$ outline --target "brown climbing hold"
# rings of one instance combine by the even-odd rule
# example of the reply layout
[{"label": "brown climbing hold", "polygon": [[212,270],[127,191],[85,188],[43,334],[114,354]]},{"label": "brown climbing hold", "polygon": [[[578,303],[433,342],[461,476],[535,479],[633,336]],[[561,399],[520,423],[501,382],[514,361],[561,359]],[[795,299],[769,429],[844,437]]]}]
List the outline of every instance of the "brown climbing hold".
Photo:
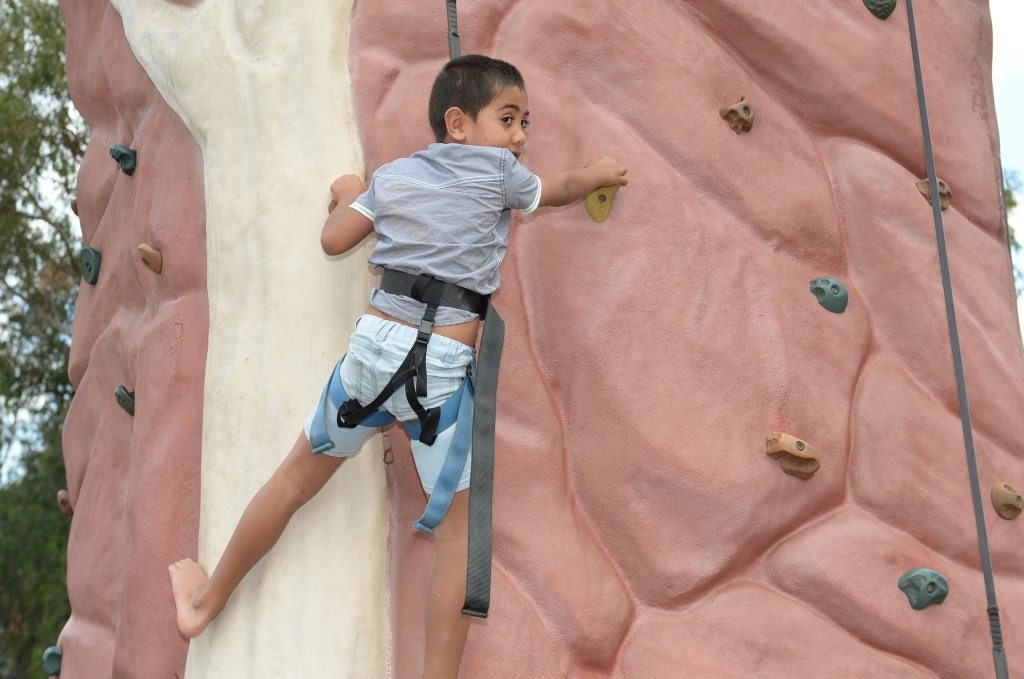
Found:
[{"label": "brown climbing hold", "polygon": [[161,273],[162,269],[162,255],[160,251],[146,244],[140,244],[137,249],[140,257],[146,266],[157,274]]},{"label": "brown climbing hold", "polygon": [[57,494],[57,498],[58,504],[63,514],[70,519],[73,515],[73,509],[71,505],[69,494],[66,489],[60,489]]},{"label": "brown climbing hold", "polygon": [[78,216],[78,203],[77,198],[73,198],[71,202],[71,209],[73,213],[77,216]]},{"label": "brown climbing hold", "polygon": [[805,480],[810,478],[820,467],[817,453],[810,445],[794,436],[779,432],[771,432],[766,439],[766,453],[779,461],[784,472],[798,477]]},{"label": "brown climbing hold", "polygon": [[390,438],[390,433],[386,431],[382,432],[383,454],[383,458],[384,464],[389,465],[394,462],[394,456]]},{"label": "brown climbing hold", "polygon": [[719,112],[721,116],[737,134],[744,132],[748,132],[752,127],[754,117],[754,113],[751,105],[746,101],[745,96],[741,96],[740,101],[731,106],[722,108]]},{"label": "brown climbing hold", "polygon": [[[949,207],[951,200],[951,190],[945,182],[940,177],[937,181],[939,189],[940,199],[940,209],[945,210]],[[921,193],[928,201],[930,205],[932,202],[928,177],[915,183]]]},{"label": "brown climbing hold", "polygon": [[991,500],[997,514],[1002,518],[1008,520],[1015,519],[1024,509],[1024,500],[1021,495],[1008,484],[1004,483],[996,483],[991,490]]},{"label": "brown climbing hold", "polygon": [[599,223],[604,221],[607,217],[610,211],[614,197],[619,187],[619,185],[612,186],[601,187],[591,192],[585,199],[585,206],[588,213],[593,220]]}]

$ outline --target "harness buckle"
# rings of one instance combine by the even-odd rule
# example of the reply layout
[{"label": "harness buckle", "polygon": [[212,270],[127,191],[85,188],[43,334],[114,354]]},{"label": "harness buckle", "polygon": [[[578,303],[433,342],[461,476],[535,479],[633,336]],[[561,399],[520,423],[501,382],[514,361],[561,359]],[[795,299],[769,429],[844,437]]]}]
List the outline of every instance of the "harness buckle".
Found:
[{"label": "harness buckle", "polygon": [[350,423],[346,421],[347,417],[361,409],[362,405],[355,399],[350,399],[342,404],[338,409],[337,420],[337,425],[341,428],[355,428],[359,424],[358,422]]},{"label": "harness buckle", "polygon": [[424,344],[428,342],[432,333],[433,323],[433,319],[422,318],[418,329],[417,342],[418,343]]}]

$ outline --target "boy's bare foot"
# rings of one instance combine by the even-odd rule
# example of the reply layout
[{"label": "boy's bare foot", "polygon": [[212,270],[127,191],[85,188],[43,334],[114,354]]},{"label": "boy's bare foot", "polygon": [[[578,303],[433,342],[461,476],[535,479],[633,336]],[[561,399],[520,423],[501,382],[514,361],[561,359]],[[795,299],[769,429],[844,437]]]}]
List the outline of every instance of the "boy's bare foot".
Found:
[{"label": "boy's bare foot", "polygon": [[177,625],[181,634],[187,638],[192,638],[200,634],[214,617],[219,613],[221,607],[204,596],[208,581],[208,577],[199,564],[190,559],[183,559],[169,566],[168,568],[177,614]]}]

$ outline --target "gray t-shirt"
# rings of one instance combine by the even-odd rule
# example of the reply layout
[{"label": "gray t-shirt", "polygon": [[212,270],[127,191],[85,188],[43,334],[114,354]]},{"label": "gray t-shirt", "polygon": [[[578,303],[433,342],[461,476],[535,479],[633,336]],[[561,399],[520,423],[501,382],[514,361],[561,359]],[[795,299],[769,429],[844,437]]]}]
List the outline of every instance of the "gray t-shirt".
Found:
[{"label": "gray t-shirt", "polygon": [[[520,164],[508,149],[451,143],[434,143],[424,150],[384,165],[375,172],[367,189],[351,206],[373,221],[379,240],[369,259],[371,265],[391,268],[414,274],[425,273],[483,294],[492,294],[499,286],[499,267],[507,251],[512,208],[528,214],[538,207],[541,193],[541,180]],[[418,324],[426,306],[408,297],[390,294],[375,288],[370,293],[371,306],[409,323]],[[440,306],[434,325],[451,325],[468,321],[476,317],[472,312]]]}]

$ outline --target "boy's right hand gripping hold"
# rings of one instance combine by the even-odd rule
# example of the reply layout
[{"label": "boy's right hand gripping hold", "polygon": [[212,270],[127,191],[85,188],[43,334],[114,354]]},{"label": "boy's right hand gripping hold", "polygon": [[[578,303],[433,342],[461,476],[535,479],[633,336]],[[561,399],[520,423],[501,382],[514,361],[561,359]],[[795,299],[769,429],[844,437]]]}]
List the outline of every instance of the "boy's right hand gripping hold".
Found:
[{"label": "boy's right hand gripping hold", "polygon": [[540,202],[540,206],[563,206],[583,198],[590,192],[601,187],[612,186],[623,186],[627,184],[626,174],[627,168],[614,159],[606,156],[582,168],[562,172],[541,178],[542,187]]}]

